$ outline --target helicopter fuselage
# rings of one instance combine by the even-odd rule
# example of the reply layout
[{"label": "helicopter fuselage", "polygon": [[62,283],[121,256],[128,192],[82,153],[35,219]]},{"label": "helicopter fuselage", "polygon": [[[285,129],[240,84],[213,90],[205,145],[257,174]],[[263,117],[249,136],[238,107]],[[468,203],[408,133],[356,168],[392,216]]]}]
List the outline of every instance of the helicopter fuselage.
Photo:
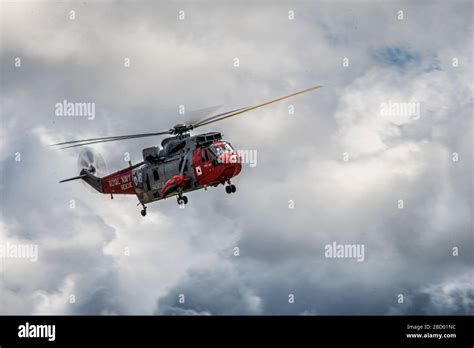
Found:
[{"label": "helicopter fuselage", "polygon": [[223,141],[220,133],[215,132],[192,136],[185,134],[167,138],[162,141],[162,147],[151,147],[143,150],[143,162],[133,165],[100,178],[99,191],[105,194],[131,194],[137,196],[141,204],[145,204],[174,196],[181,197],[184,193],[221,184],[230,183],[230,179],[239,174],[241,170],[241,158],[228,142]]}]

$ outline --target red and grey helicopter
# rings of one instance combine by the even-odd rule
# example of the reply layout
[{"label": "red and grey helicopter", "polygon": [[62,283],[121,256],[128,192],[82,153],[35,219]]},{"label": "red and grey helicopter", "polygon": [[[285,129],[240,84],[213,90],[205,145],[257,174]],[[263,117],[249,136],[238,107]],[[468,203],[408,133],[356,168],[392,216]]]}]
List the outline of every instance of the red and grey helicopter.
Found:
[{"label": "red and grey helicopter", "polygon": [[208,187],[215,187],[221,184],[226,185],[225,189],[228,194],[236,192],[236,187],[230,180],[241,172],[241,158],[228,141],[223,140],[220,132],[213,132],[195,135],[191,135],[190,131],[285,99],[314,90],[322,86],[317,85],[312,87],[255,105],[234,110],[207,117],[199,121],[186,124],[178,124],[166,131],[147,133],[93,138],[63,142],[51,145],[66,148],[70,148],[107,142],[127,140],[153,136],[172,135],[161,141],[161,146],[155,146],[143,149],[143,162],[132,165],[130,161],[128,167],[101,177],[97,174],[97,164],[104,161],[89,151],[82,152],[79,158],[81,169],[78,176],[60,181],[64,182],[81,179],[100,193],[110,194],[112,199],[114,194],[123,194],[136,195],[143,208],[141,212],[142,217],[146,215],[146,204],[177,195],[178,204],[187,204],[188,200],[184,193]]}]

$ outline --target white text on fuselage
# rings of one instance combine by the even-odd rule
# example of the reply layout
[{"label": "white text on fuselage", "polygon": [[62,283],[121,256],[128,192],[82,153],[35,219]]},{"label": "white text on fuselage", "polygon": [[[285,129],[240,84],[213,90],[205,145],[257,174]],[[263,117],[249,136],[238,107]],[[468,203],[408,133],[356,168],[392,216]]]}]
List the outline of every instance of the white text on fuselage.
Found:
[{"label": "white text on fuselage", "polygon": [[109,181],[109,187],[114,187],[120,185],[120,189],[123,191],[128,190],[126,189],[132,188],[132,184],[131,179],[129,174],[123,176],[114,178],[110,180]]}]

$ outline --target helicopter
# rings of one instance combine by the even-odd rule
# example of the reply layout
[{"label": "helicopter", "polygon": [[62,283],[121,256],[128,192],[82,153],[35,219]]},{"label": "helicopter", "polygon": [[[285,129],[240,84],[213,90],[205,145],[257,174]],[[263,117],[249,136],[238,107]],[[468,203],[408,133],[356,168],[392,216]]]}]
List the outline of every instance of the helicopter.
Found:
[{"label": "helicopter", "polygon": [[127,167],[104,176],[99,175],[97,169],[104,160],[87,148],[79,155],[80,175],[59,181],[62,183],[75,180],[82,180],[98,192],[110,195],[113,200],[113,194],[136,195],[142,207],[141,215],[146,217],[147,211],[146,204],[175,196],[179,205],[188,204],[188,198],[183,194],[200,189],[224,185],[227,194],[236,193],[236,186],[231,183],[231,179],[238,175],[242,168],[242,158],[229,142],[223,140],[221,132],[210,132],[191,136],[191,130],[230,118],[273,103],[320,88],[320,84],[311,87],[277,98],[258,104],[233,110],[207,117],[196,122],[178,124],[169,130],[157,132],[93,138],[69,141],[57,143],[49,146],[62,146],[61,149],[71,148],[108,142],[119,141],[155,136],[172,135],[163,139],[160,146],[152,146],[142,150],[143,161],[132,165],[131,160]]}]

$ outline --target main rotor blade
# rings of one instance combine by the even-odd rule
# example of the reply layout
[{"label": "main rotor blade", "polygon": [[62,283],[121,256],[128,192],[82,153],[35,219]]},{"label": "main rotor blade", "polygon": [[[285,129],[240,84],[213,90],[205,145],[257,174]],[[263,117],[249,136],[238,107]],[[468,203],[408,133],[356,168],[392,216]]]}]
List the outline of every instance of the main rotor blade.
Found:
[{"label": "main rotor blade", "polygon": [[[317,85],[312,87],[289,94],[269,101],[252,106],[236,109],[208,117],[194,124],[184,126],[184,132],[193,129],[229,118],[276,102],[301,94],[323,87],[319,85]],[[174,134],[173,129],[167,131],[150,133],[134,134],[127,135],[92,138],[70,141],[53,144],[49,145],[51,146],[70,145],[60,148],[62,149],[75,147],[94,144],[115,141],[132,139],[169,134]],[[207,111],[205,108],[198,111]],[[176,126],[174,130],[176,133]],[[181,132],[181,129],[177,130]]]},{"label": "main rotor blade", "polygon": [[[133,139],[144,137],[161,135],[168,134],[172,133],[169,131],[163,131],[165,132],[151,133],[136,134],[117,136],[111,136],[107,137],[93,138],[78,140],[63,142],[50,145],[50,146],[71,145],[60,148],[63,149],[94,144],[108,142],[113,141]],[[241,108],[216,115],[205,119],[198,122],[206,121],[211,119],[225,115],[232,112],[239,111],[245,108]],[[214,107],[198,110],[199,112],[203,111],[204,112],[220,107],[221,106],[214,106]]]},{"label": "main rotor blade", "polygon": [[311,91],[323,87],[319,85],[317,85],[312,87],[292,93],[272,100],[242,109],[238,109],[234,112],[226,113],[221,117],[218,117],[221,115],[212,116],[196,124],[193,128],[197,128],[206,125],[223,120],[227,118],[231,117],[262,107],[291,97]]},{"label": "main rotor blade", "polygon": [[[164,132],[156,133],[135,134],[118,136],[113,136],[94,138],[84,139],[71,141],[63,142],[55,144],[51,144],[50,146],[55,146],[71,144],[76,144],[84,142],[91,142],[88,144],[96,143],[96,141],[109,140],[124,140],[130,138],[128,137],[134,138],[138,136],[142,137],[145,136],[152,136],[159,135],[170,134],[169,130]],[[213,106],[200,109],[189,111],[188,114],[197,117],[200,115],[204,116],[219,109],[223,105],[217,105]],[[194,123],[193,121],[189,123]]]},{"label": "main rotor blade", "polygon": [[[78,144],[75,146],[80,146],[90,144],[104,142],[120,140],[124,140],[145,137],[162,135],[166,134],[170,134],[170,131],[163,131],[165,132],[146,133],[138,134],[134,134],[118,136],[111,136],[107,137],[93,138],[78,140],[63,142],[50,145],[51,146],[67,145],[72,144]],[[64,148],[73,147],[73,146],[64,147]]]},{"label": "main rotor blade", "polygon": [[185,123],[188,124],[198,123],[198,121],[204,117],[211,115],[223,106],[221,103],[221,105],[217,105],[209,107],[194,110],[188,111],[187,110],[184,114]]},{"label": "main rotor blade", "polygon": [[231,113],[236,112],[247,108],[249,107],[245,107],[241,108],[233,110],[218,114],[218,115],[211,116],[204,119],[200,120],[194,124],[190,125],[193,126],[193,127],[199,125],[204,122],[210,121],[211,120],[225,115]]},{"label": "main rotor blade", "polygon": [[154,133],[135,135],[121,137],[117,137],[112,139],[99,140],[80,143],[77,143],[67,146],[59,148],[62,149],[77,147],[86,145],[90,145],[100,143],[102,143],[114,141],[118,141],[134,139],[146,137],[155,136],[166,134],[170,134],[169,130],[168,132]]}]

